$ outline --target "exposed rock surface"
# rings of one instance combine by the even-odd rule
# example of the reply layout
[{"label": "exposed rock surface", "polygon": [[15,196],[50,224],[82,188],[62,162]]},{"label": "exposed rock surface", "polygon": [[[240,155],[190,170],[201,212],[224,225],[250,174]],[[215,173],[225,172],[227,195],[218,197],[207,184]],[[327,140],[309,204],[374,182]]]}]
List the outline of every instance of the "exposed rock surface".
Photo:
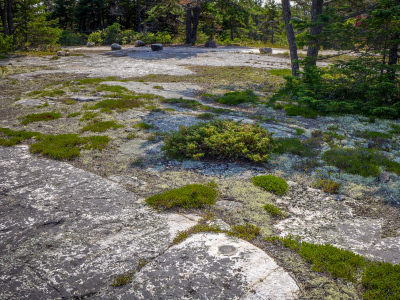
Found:
[{"label": "exposed rock surface", "polygon": [[161,44],[151,44],[151,47],[152,51],[158,51],[163,50],[163,45]]},{"label": "exposed rock surface", "polygon": [[272,54],[272,48],[260,48],[259,50],[261,54]]},{"label": "exposed rock surface", "polygon": [[138,41],[135,41],[134,45],[136,46],[134,47],[144,47],[145,45],[146,44],[142,41],[140,40],[136,40]]},{"label": "exposed rock surface", "polygon": [[121,46],[115,43],[111,45],[111,50],[115,51],[116,50],[120,50],[123,48]]},{"label": "exposed rock surface", "polygon": [[95,45],[95,43],[93,42],[88,42],[86,45],[86,47],[94,47]]}]

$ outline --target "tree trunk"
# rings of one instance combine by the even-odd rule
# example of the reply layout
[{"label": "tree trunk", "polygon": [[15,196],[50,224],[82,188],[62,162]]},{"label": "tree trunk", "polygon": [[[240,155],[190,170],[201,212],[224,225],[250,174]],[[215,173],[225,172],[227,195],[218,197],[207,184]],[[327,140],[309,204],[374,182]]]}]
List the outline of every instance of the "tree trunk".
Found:
[{"label": "tree trunk", "polygon": [[186,9],[186,19],[185,23],[186,27],[186,44],[191,44],[192,28],[191,30],[192,16],[192,9],[188,7]]},{"label": "tree trunk", "polygon": [[193,26],[191,34],[191,44],[195,44],[195,43],[197,39],[197,33],[199,21],[200,14],[201,12],[201,8],[198,6],[197,6],[193,8]]},{"label": "tree trunk", "polygon": [[292,75],[298,77],[299,66],[298,62],[296,62],[298,59],[297,48],[295,36],[294,32],[293,27],[290,23],[291,19],[290,0],[282,0],[282,6],[285,23],[285,27],[288,41],[289,45],[291,61]]},{"label": "tree trunk", "polygon": [[136,1],[137,5],[136,11],[137,15],[137,32],[140,33],[141,31],[141,11],[140,0],[138,0]]},{"label": "tree trunk", "polygon": [[3,26],[3,31],[5,36],[8,36],[9,34],[7,23],[7,0],[4,0],[4,8],[1,3],[0,1],[0,14]]},{"label": "tree trunk", "polygon": [[7,7],[7,19],[9,35],[13,35],[13,42],[15,45],[15,37],[14,26],[13,13],[12,8],[13,4],[13,0],[4,0],[8,2]]},{"label": "tree trunk", "polygon": [[[318,39],[314,39],[310,41],[310,44],[307,53],[308,61],[306,67],[316,66],[316,64],[320,47],[320,45]],[[323,10],[323,0],[314,0],[312,1],[311,12],[311,19],[312,23],[313,23],[317,22],[320,15],[322,14]],[[310,28],[310,35],[312,36],[316,36],[321,34],[322,30],[322,25],[317,25]]]},{"label": "tree trunk", "polygon": [[[392,42],[393,41],[390,45],[389,50],[389,57],[388,62],[389,66],[394,66],[397,64],[398,56],[400,33],[395,33],[392,38]],[[387,71],[391,74],[390,75],[391,80],[395,80],[396,76],[395,68],[391,68]],[[394,3],[395,6],[400,5],[400,0],[395,0]]]}]

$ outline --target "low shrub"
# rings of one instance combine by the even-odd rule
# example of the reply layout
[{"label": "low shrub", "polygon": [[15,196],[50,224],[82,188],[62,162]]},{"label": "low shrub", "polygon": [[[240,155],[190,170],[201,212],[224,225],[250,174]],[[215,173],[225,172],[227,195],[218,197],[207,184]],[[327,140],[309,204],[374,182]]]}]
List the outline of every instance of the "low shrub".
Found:
[{"label": "low shrub", "polygon": [[318,117],[319,113],[316,111],[306,107],[303,107],[292,105],[288,106],[285,106],[284,109],[286,112],[287,116],[302,116],[306,118],[310,118],[314,119]]},{"label": "low shrub", "polygon": [[209,113],[201,113],[199,114],[195,117],[203,120],[211,120],[215,118],[215,114]]},{"label": "low shrub", "polygon": [[141,129],[148,130],[154,128],[154,125],[145,123],[146,122],[141,122],[132,126],[133,127],[139,128]]},{"label": "low shrub", "polygon": [[394,134],[399,135],[400,133],[400,125],[396,124],[390,124],[390,126],[392,129],[388,131],[390,134]]},{"label": "low shrub", "polygon": [[394,300],[399,299],[400,291],[400,265],[393,265],[389,263],[380,262],[368,265],[362,277],[361,281],[366,290],[364,294],[364,299],[371,299]]},{"label": "low shrub", "polygon": [[111,128],[115,129],[120,128],[125,126],[121,125],[114,121],[100,121],[94,123],[85,125],[81,130],[82,132],[85,131],[99,132],[103,132]]},{"label": "low shrub", "polygon": [[268,131],[256,124],[253,125],[224,120],[215,120],[217,121],[205,122],[196,124],[189,127],[182,126],[179,131],[172,133],[166,137],[165,144],[163,148],[168,156],[175,158],[187,158],[197,160],[204,157],[235,159],[247,159],[254,162],[264,162],[268,160],[270,154],[276,146],[274,141]]},{"label": "low shrub", "polygon": [[81,112],[77,112],[69,114],[68,113],[67,118],[69,118],[75,117],[81,115]]},{"label": "low shrub", "polygon": [[70,31],[65,30],[64,31],[63,30],[59,39],[59,43],[62,45],[67,46],[84,45],[87,43],[88,37],[87,35],[80,33],[68,32]]},{"label": "low shrub", "polygon": [[273,216],[284,217],[286,216],[286,213],[284,212],[279,208],[272,204],[265,204],[263,207],[269,214]]},{"label": "low shrub", "polygon": [[217,192],[213,187],[205,185],[197,184],[190,184],[177,189],[170,190],[160,194],[152,196],[146,199],[146,203],[150,205],[159,209],[164,209],[168,210],[176,207],[180,207],[186,209],[197,208],[201,208],[206,205],[210,205],[214,204],[216,200]]},{"label": "low shrub", "polygon": [[19,131],[14,131],[7,128],[0,128],[0,145],[3,146],[13,146],[17,144],[18,144],[24,140],[34,137],[41,137],[41,133],[37,132]]},{"label": "low shrub", "polygon": [[51,112],[44,112],[46,113],[30,114],[26,115],[20,118],[22,119],[21,124],[25,125],[30,123],[42,121],[48,121],[60,118],[62,115],[61,113]]},{"label": "low shrub", "polygon": [[243,103],[255,103],[257,102],[259,97],[252,91],[251,90],[248,90],[244,91],[240,91],[225,93],[224,96],[216,98],[215,101],[216,101],[222,104],[231,105],[237,105]]},{"label": "low shrub", "polygon": [[166,103],[173,104],[179,104],[180,107],[191,109],[197,108],[202,105],[198,102],[199,101],[179,98],[180,99],[175,98],[172,98],[168,99],[162,99],[161,101]]},{"label": "low shrub", "polygon": [[266,191],[274,193],[278,195],[284,195],[287,191],[288,189],[288,185],[284,179],[277,177],[273,175],[263,175],[259,176],[252,177],[252,181],[255,186],[263,187]]},{"label": "low shrub", "polygon": [[245,225],[236,225],[232,226],[232,230],[227,232],[228,235],[233,236],[249,241],[253,240],[260,232],[260,228],[254,225],[249,223],[245,223]]},{"label": "low shrub", "polygon": [[314,187],[322,189],[325,192],[333,194],[337,194],[340,188],[341,184],[327,179],[322,179],[320,180],[319,180],[314,183]]},{"label": "low shrub", "polygon": [[400,164],[387,158],[386,156],[379,154],[376,150],[359,148],[358,149],[352,148],[334,148],[323,153],[322,158],[327,164],[335,166],[341,170],[348,173],[360,175],[364,177],[373,176],[379,176],[380,172],[380,166],[390,172],[400,175]]},{"label": "low shrub", "polygon": [[315,140],[311,139],[303,141],[298,138],[277,138],[276,142],[278,146],[274,149],[274,153],[281,154],[288,153],[301,156],[306,157],[316,156],[319,151],[317,148],[317,144]]},{"label": "low shrub", "polygon": [[83,147],[87,149],[97,149],[101,150],[107,147],[108,143],[110,139],[106,136],[81,137],[77,134],[62,134],[58,135],[50,135],[44,136],[39,138],[37,143],[32,144],[30,147],[30,152],[35,153],[40,153],[44,155],[56,159],[65,160],[70,160],[80,155],[80,151]]}]

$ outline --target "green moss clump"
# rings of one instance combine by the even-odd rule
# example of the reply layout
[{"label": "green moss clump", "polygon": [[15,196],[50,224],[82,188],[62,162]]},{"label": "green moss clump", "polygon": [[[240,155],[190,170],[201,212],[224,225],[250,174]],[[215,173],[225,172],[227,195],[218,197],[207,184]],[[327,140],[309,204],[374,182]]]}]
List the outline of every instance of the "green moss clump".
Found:
[{"label": "green moss clump", "polygon": [[62,134],[58,135],[48,135],[40,138],[38,142],[31,145],[30,148],[30,152],[35,153],[40,153],[44,155],[55,159],[66,160],[70,160],[74,158],[79,156],[81,148],[84,147],[87,149],[97,149],[101,150],[107,147],[108,143],[110,139],[106,136],[94,136],[85,138],[81,137],[77,134]]},{"label": "green moss clump", "polygon": [[286,112],[287,116],[302,116],[306,118],[310,118],[314,119],[318,117],[319,113],[309,108],[292,105],[284,107],[284,109]]},{"label": "green moss clump", "polygon": [[93,119],[98,116],[98,113],[91,112],[87,112],[78,120],[83,121],[85,121]]},{"label": "green moss clump", "polygon": [[186,158],[198,160],[203,157],[207,157],[233,159],[247,159],[256,162],[264,162],[268,160],[269,155],[276,146],[274,141],[267,130],[258,125],[243,124],[231,121],[216,120],[215,121],[200,123],[188,127],[182,126],[179,131],[171,133],[166,139],[163,150],[166,150],[167,155],[174,158]]},{"label": "green moss clump", "polygon": [[211,120],[215,118],[215,114],[209,113],[201,113],[199,114],[195,117],[203,120]]},{"label": "green moss clump", "polygon": [[380,172],[379,167],[382,166],[388,171],[400,175],[400,164],[387,158],[386,156],[379,154],[376,150],[359,148],[361,149],[349,148],[344,149],[342,148],[337,148],[326,151],[322,156],[322,159],[326,161],[330,165],[335,166],[341,170],[353,174],[357,174],[364,177],[373,176],[379,176]]},{"label": "green moss clump", "polygon": [[288,185],[284,179],[277,177],[273,175],[260,175],[262,176],[257,176],[252,178],[252,181],[255,186],[259,186],[264,188],[267,192],[272,192],[278,195],[283,195],[287,192],[288,188]]},{"label": "green moss clump", "polygon": [[85,131],[99,132],[103,132],[111,128],[116,129],[125,126],[121,125],[114,121],[99,121],[101,122],[96,122],[92,124],[88,124],[81,129],[82,132]]},{"label": "green moss clump", "polygon": [[98,108],[104,109],[108,109],[112,110],[119,109],[123,110],[128,109],[132,109],[132,108],[141,106],[142,103],[139,100],[135,99],[117,99],[115,100],[111,99],[108,99],[98,102],[94,105],[89,107],[89,109],[100,109]]},{"label": "green moss clump", "polygon": [[122,274],[122,275],[115,277],[112,284],[113,287],[120,287],[125,285],[131,282],[132,281],[132,277],[128,275]]},{"label": "green moss clump", "polygon": [[269,214],[273,216],[284,217],[286,216],[286,213],[284,212],[279,208],[272,204],[265,204],[263,207]]},{"label": "green moss clump", "polygon": [[169,99],[163,99],[160,101],[170,104],[179,104],[180,107],[191,109],[197,108],[202,105],[197,101],[195,100],[190,100],[181,98],[177,99],[178,98],[171,98]]},{"label": "green moss clump", "polygon": [[341,184],[327,179],[322,179],[320,180],[319,180],[314,183],[314,187],[322,189],[325,192],[333,194],[337,194],[340,188]]},{"label": "green moss clump", "polygon": [[275,141],[279,145],[274,149],[274,153],[281,154],[288,153],[305,157],[310,157],[318,155],[319,150],[317,148],[318,145],[315,140],[311,139],[307,140],[308,141],[303,141],[298,138],[280,138]]},{"label": "green moss clump", "polygon": [[243,103],[255,103],[257,102],[259,98],[254,92],[250,90],[245,90],[247,91],[240,91],[225,93],[224,96],[220,97],[214,100],[216,101],[223,104],[230,105],[237,105]]},{"label": "green moss clump", "polygon": [[305,130],[300,128],[296,128],[296,135],[301,135],[305,133],[306,131]]},{"label": "green moss clump", "polygon": [[171,209],[177,207],[181,207],[186,209],[197,208],[201,208],[206,205],[210,205],[214,204],[216,200],[217,192],[214,188],[209,186],[198,184],[191,184],[177,189],[173,189],[157,195],[152,196],[146,199],[146,203],[150,205],[159,209]]},{"label": "green moss clump", "polygon": [[138,128],[148,130],[154,128],[154,125],[145,123],[146,122],[141,122],[139,123],[134,125],[131,127]]},{"label": "green moss clump", "polygon": [[319,272],[326,272],[335,278],[342,278],[349,281],[362,284],[365,291],[362,298],[372,300],[395,300],[399,299],[400,291],[400,265],[393,265],[389,263],[375,262],[367,262],[365,258],[350,251],[338,248],[328,244],[324,245],[312,244],[300,241],[298,237],[289,236],[283,238],[277,237],[267,237],[266,241],[276,242],[299,253],[301,257],[312,264],[312,270]]},{"label": "green moss clump", "polygon": [[44,112],[46,113],[30,114],[26,115],[22,117],[22,119],[21,124],[25,125],[31,123],[41,121],[48,121],[60,118],[62,115],[61,113],[51,112]]},{"label": "green moss clump", "polygon": [[204,232],[209,232],[220,233],[224,231],[217,226],[208,224],[203,222],[198,222],[200,223],[184,231],[180,231],[173,241],[174,244],[177,244],[183,241],[193,234]]},{"label": "green moss clump", "polygon": [[392,124],[389,126],[393,129],[389,131],[387,131],[391,134],[393,134],[400,135],[400,125],[396,124]]},{"label": "green moss clump", "polygon": [[96,88],[98,92],[99,91],[106,91],[111,92],[117,94],[123,94],[124,92],[128,92],[129,90],[125,87],[117,85],[100,85]]},{"label": "green moss clump", "polygon": [[228,234],[228,235],[237,237],[245,240],[250,241],[256,237],[260,232],[260,228],[252,224],[246,223],[244,224],[246,225],[236,225],[232,226],[232,230],[226,233]]},{"label": "green moss clump", "polygon": [[77,112],[69,114],[68,113],[67,118],[69,118],[75,117],[81,115],[81,112]]},{"label": "green moss clump", "polygon": [[[0,145],[3,146],[13,146],[17,144],[18,144],[24,140],[34,137],[41,137],[41,133],[37,132],[19,131],[14,131],[7,128],[0,128]],[[7,137],[7,139],[4,138]]]},{"label": "green moss clump", "polygon": [[374,131],[356,131],[355,134],[356,138],[357,137],[368,139],[390,139],[391,137],[391,135],[387,133],[385,133]]}]

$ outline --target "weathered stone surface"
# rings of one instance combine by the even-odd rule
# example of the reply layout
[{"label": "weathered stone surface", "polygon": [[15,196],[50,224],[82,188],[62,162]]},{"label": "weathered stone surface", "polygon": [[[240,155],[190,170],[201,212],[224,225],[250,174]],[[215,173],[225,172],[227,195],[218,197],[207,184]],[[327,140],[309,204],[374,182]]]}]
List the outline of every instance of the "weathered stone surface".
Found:
[{"label": "weathered stone surface", "polygon": [[115,43],[111,45],[111,50],[116,51],[116,50],[120,50],[123,48],[121,46]]},{"label": "weathered stone surface", "polygon": [[144,267],[139,273],[135,274],[132,282],[124,287],[102,297],[99,299],[247,299],[258,299],[283,300],[296,299],[299,289],[294,280],[263,251],[247,242],[224,234],[208,234],[195,234],[183,242],[171,248]]},{"label": "weathered stone surface", "polygon": [[36,106],[36,107],[44,105],[46,102],[50,105],[52,105],[56,103],[52,101],[46,101],[42,99],[23,99],[14,102],[14,105],[21,105],[32,106]]},{"label": "weathered stone surface", "polygon": [[272,48],[260,48],[259,50],[261,54],[272,54]]},{"label": "weathered stone surface", "polygon": [[134,47],[144,47],[145,45],[146,44],[142,41],[140,40],[136,40],[138,41],[135,41],[134,45],[136,46]]},{"label": "weathered stone surface", "polygon": [[57,55],[60,56],[66,56],[66,51],[57,51]]},{"label": "weathered stone surface", "polygon": [[86,45],[86,47],[94,47],[95,45],[95,43],[93,42],[88,42]]},{"label": "weathered stone surface", "polygon": [[216,41],[206,41],[205,46],[205,47],[210,48],[217,48],[218,45]]},{"label": "weathered stone surface", "polygon": [[94,96],[78,95],[71,95],[70,98],[76,101],[83,102],[87,102],[96,101],[102,99],[101,97]]},{"label": "weathered stone surface", "polygon": [[163,50],[163,45],[161,44],[151,44],[151,47],[152,51],[158,51]]}]

